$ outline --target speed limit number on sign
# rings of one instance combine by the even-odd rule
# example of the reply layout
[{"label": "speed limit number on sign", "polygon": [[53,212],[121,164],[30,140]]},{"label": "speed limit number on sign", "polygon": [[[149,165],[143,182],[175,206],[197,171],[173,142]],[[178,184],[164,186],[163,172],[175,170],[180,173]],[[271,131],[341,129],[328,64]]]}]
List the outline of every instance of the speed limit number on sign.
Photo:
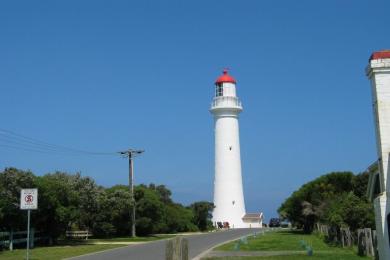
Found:
[{"label": "speed limit number on sign", "polygon": [[38,207],[38,189],[22,189],[21,192],[20,209],[28,210],[37,209]]}]

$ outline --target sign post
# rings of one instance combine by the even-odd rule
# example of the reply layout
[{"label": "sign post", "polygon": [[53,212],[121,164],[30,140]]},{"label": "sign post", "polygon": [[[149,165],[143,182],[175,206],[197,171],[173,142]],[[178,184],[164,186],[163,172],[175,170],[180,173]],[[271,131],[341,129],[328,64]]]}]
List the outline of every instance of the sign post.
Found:
[{"label": "sign post", "polygon": [[30,238],[30,211],[38,208],[38,189],[34,188],[36,189],[22,189],[21,192],[20,205],[20,209],[25,210],[27,210],[27,215],[28,219],[27,226],[27,245],[26,260],[29,260],[29,256]]}]

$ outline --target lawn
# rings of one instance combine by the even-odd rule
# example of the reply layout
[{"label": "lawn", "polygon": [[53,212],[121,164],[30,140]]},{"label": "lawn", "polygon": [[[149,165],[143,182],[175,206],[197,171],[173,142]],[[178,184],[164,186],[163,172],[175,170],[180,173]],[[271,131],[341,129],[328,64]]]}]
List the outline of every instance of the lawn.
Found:
[{"label": "lawn", "polygon": [[171,238],[177,235],[173,234],[166,234],[160,235],[155,235],[143,237],[137,237],[133,238],[129,237],[121,237],[102,239],[92,239],[84,240],[86,239],[78,240],[62,240],[58,242],[61,244],[75,244],[73,243],[80,244],[89,244],[104,243],[127,242],[131,243],[132,242],[148,242],[153,241],[170,238]]},{"label": "lawn", "polygon": [[[30,250],[30,260],[58,260],[70,257],[96,252],[116,248],[124,245],[115,245],[109,244],[107,245],[82,245],[62,246],[42,247],[38,247]],[[0,259],[5,260],[16,260],[25,259],[26,253],[26,249],[16,249],[12,251],[4,251],[0,252]]]},{"label": "lawn", "polygon": [[[303,240],[315,250],[329,250],[329,246],[324,243],[320,238],[314,235],[306,235],[299,231],[280,231],[276,232],[270,232],[263,234],[265,235],[258,234],[256,238],[252,236],[248,238],[248,245],[242,244],[241,243],[240,250],[267,251],[279,251],[292,250],[296,251],[298,250],[303,250],[299,241]],[[217,248],[216,250],[234,250],[234,246],[236,242],[230,242],[232,243],[225,244]]]},{"label": "lawn", "polygon": [[319,253],[312,256],[302,255],[279,256],[257,257],[230,257],[206,258],[201,260],[297,260],[306,259],[311,260],[309,259],[316,260],[360,260],[369,259],[371,258],[360,257],[356,255],[347,254],[333,253]]},{"label": "lawn", "polygon": [[[30,251],[30,260],[58,260],[70,257],[96,252],[112,249],[125,246],[126,243],[137,242],[148,242],[163,239],[174,237],[176,235],[154,235],[154,236],[130,238],[131,237],[125,237],[106,239],[71,240],[60,240],[58,246],[41,247],[37,247],[31,250]],[[16,260],[25,259],[26,253],[26,249],[16,249],[12,251],[0,251],[0,260]]]},{"label": "lawn", "polygon": [[144,237],[137,237],[133,238],[129,237],[124,237],[105,239],[90,239],[87,241],[98,242],[105,242],[109,241],[116,242],[148,242],[153,241],[170,238],[171,238],[177,235],[171,234],[166,234],[162,235],[156,235]]},{"label": "lawn", "polygon": [[[356,248],[343,248],[327,245],[322,239],[315,235],[307,235],[297,231],[280,231],[276,232],[269,232],[262,235],[252,236],[248,237],[248,244],[240,243],[239,251],[243,251],[248,252],[253,251],[269,253],[270,252],[283,252],[289,254],[285,251],[291,251],[291,255],[271,256],[237,257],[217,257],[205,258],[209,260],[213,259],[224,260],[252,260],[256,259],[263,260],[296,260],[308,258],[313,259],[349,260],[358,259],[372,259],[368,257],[361,257],[356,254]],[[215,251],[235,251],[235,249],[237,242],[235,241],[223,245],[216,248]],[[305,241],[305,244],[310,246],[313,250],[313,256],[308,256],[300,241]]]}]

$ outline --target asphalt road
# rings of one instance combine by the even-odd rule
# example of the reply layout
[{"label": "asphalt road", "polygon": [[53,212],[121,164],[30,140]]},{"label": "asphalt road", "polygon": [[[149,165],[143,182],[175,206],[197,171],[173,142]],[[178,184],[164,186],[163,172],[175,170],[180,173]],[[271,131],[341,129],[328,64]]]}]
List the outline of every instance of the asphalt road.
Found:
[{"label": "asphalt road", "polygon": [[[161,240],[147,243],[131,245],[98,253],[97,253],[71,258],[69,259],[76,260],[130,260],[165,260],[165,248],[166,240]],[[234,229],[236,230],[223,231],[204,234],[189,235],[184,237],[188,238],[189,246],[189,257],[192,259],[200,254],[217,245],[224,242],[241,237],[248,234],[258,231],[258,229]]]}]

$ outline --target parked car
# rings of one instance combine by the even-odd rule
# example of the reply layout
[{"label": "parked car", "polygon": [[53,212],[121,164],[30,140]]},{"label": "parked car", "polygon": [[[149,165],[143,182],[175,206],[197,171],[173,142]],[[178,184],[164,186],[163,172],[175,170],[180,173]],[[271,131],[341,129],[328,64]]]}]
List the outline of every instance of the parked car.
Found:
[{"label": "parked car", "polygon": [[269,223],[269,227],[280,227],[280,219],[278,218],[271,218]]},{"label": "parked car", "polygon": [[281,221],[280,226],[283,228],[291,228],[291,223],[288,221]]}]

